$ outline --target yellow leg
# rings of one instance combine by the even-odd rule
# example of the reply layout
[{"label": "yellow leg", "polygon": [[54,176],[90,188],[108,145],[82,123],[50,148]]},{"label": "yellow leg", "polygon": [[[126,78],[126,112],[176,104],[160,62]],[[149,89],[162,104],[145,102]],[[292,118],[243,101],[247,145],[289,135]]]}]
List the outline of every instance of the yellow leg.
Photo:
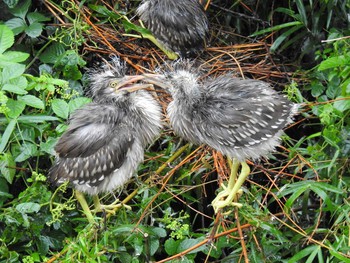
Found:
[{"label": "yellow leg", "polygon": [[89,222],[89,223],[94,224],[95,222],[94,218],[88,205],[84,196],[80,191],[76,190],[75,189],[75,194],[76,198],[80,204],[83,210],[83,211],[87,218]]},{"label": "yellow leg", "polygon": [[93,200],[95,208],[91,211],[88,204],[87,203],[83,193],[77,190],[75,190],[75,195],[83,210],[83,211],[87,218],[89,222],[90,223],[94,224],[95,222],[92,212],[96,213],[99,212],[103,212],[103,211],[108,213],[115,214],[115,213],[114,209],[118,207],[123,207],[123,206],[130,210],[131,210],[131,207],[127,205],[120,203],[118,199],[111,204],[107,205],[103,205],[101,204],[98,196],[96,195],[93,196]]},{"label": "yellow leg", "polygon": [[[216,214],[220,209],[225,207],[230,206],[242,207],[242,204],[233,201],[237,196],[239,197],[242,193],[241,187],[248,176],[250,172],[250,169],[246,162],[239,163],[237,159],[233,159],[231,166],[231,172],[227,187],[223,186],[223,191],[219,192],[216,198],[212,201],[212,205]],[[237,176],[239,165],[241,165],[241,171],[239,176]]]}]

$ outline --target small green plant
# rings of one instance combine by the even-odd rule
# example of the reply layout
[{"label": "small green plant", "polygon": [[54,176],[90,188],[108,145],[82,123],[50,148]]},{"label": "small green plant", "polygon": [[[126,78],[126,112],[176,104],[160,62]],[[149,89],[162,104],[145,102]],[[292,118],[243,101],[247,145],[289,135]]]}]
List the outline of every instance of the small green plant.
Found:
[{"label": "small green plant", "polygon": [[15,17],[7,21],[6,20],[6,24],[13,32],[16,35],[23,33],[27,34],[31,38],[35,38],[39,37],[42,33],[44,25],[42,22],[48,21],[51,19],[47,17],[38,12],[29,12],[29,8],[31,4],[31,0],[25,0],[18,3],[11,8],[10,11]]},{"label": "small green plant", "polygon": [[[48,222],[53,222],[49,207],[52,194],[48,187],[45,176],[40,172],[45,170],[52,164],[48,157],[54,154],[53,147],[65,127],[64,122],[73,111],[91,100],[84,97],[75,97],[78,93],[70,88],[67,81],[55,78],[45,71],[39,77],[26,73],[26,63],[29,57],[28,53],[10,50],[14,44],[14,32],[6,25],[0,25],[0,85],[1,111],[0,121],[1,125],[0,158],[0,205],[1,209],[0,224],[0,258],[7,258],[14,262],[22,260],[28,262],[41,262],[50,249],[59,249],[63,239],[61,234],[54,233],[58,223],[54,223],[49,226]],[[23,180],[26,188],[20,188],[17,196],[13,196],[11,189]],[[66,225],[65,220],[61,220],[59,225]],[[45,162],[47,167],[40,166],[40,162]],[[62,122],[54,130],[54,124]],[[26,252],[22,254],[17,252],[22,250]],[[2,228],[1,224],[5,224],[6,228]],[[10,247],[16,246],[15,251]]]},{"label": "small green plant", "polygon": [[184,223],[185,218],[186,220],[190,216],[182,211],[180,212],[179,217],[175,218],[174,219],[175,214],[171,213],[170,209],[167,209],[163,218],[159,220],[161,222],[165,224],[165,228],[169,229],[171,231],[170,236],[171,238],[176,239],[183,239],[189,235],[189,224]]},{"label": "small green plant", "polygon": [[[333,42],[322,52],[317,53],[322,62],[309,72],[310,84],[303,89],[309,91],[314,100],[311,104],[311,111],[305,114],[310,118],[310,114],[317,118],[319,123],[315,123],[320,129],[314,133],[301,139],[296,145],[296,149],[292,150],[293,155],[297,152],[303,157],[307,166],[304,168],[305,180],[284,185],[277,193],[278,197],[286,197],[285,208],[288,212],[301,210],[297,213],[304,218],[309,217],[309,222],[303,226],[304,233],[311,233],[327,240],[323,246],[317,243],[298,248],[288,262],[297,262],[303,258],[310,262],[326,258],[331,262],[349,262],[345,255],[349,248],[348,228],[350,224],[350,218],[343,213],[348,210],[347,194],[349,190],[350,118],[350,62],[349,42],[345,39],[341,41],[341,35],[335,32],[328,37],[331,39],[339,37],[340,40]],[[315,202],[319,203],[319,207],[311,217],[309,208]],[[295,240],[303,238],[303,233]],[[326,218],[332,218],[331,222]]]},{"label": "small green plant", "polygon": [[321,39],[324,38],[325,30],[330,30],[334,24],[348,23],[346,12],[343,10],[349,10],[349,4],[344,1],[337,1],[333,0],[327,1],[323,0],[319,1],[314,1],[290,0],[288,3],[288,8],[284,7],[278,7],[273,11],[275,16],[286,16],[289,21],[258,31],[250,36],[256,36],[268,33],[282,31],[275,39],[270,48],[270,52],[281,52],[295,45],[297,45],[303,51],[299,55],[300,61],[307,53],[313,53],[321,47]]}]

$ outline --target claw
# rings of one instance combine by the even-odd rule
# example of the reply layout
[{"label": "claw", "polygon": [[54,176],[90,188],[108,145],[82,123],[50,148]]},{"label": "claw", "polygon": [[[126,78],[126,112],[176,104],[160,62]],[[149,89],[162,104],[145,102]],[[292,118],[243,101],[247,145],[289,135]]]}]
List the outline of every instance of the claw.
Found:
[{"label": "claw", "polygon": [[95,209],[93,211],[94,213],[103,212],[114,215],[116,211],[116,209],[123,207],[124,207],[129,210],[131,210],[131,207],[128,205],[121,203],[119,199],[116,199],[113,203],[106,205],[101,204],[97,196],[95,196],[93,197]]},{"label": "claw", "polygon": [[[228,184],[227,186],[223,186],[223,191],[219,192],[215,199],[212,201],[212,205],[216,214],[219,210],[229,206],[239,207],[238,208],[242,207],[242,204],[233,201],[239,198],[243,192],[241,187],[245,180],[248,176],[250,172],[249,166],[244,162],[240,163],[236,160],[233,161],[231,168],[231,173]],[[237,173],[239,165],[241,163],[241,174],[237,177]],[[237,181],[235,183],[236,177]]]}]

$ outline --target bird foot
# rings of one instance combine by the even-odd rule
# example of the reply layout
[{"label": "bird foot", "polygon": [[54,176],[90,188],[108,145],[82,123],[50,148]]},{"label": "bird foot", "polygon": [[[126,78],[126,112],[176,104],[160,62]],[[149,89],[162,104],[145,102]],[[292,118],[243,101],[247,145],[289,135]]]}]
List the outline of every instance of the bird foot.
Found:
[{"label": "bird foot", "polygon": [[[242,207],[242,204],[234,201],[242,195],[243,191],[241,187],[245,180],[248,176],[250,172],[249,166],[244,162],[239,163],[235,158],[231,164],[231,174],[227,186],[222,185],[223,189],[212,202],[212,205],[215,213],[218,213],[220,209],[230,206],[238,207],[238,208]],[[238,169],[241,164],[241,171],[239,175],[237,175]]]},{"label": "bird foot", "polygon": [[99,202],[95,202],[95,209],[92,210],[92,212],[96,213],[100,212],[104,212],[105,213],[114,215],[116,212],[116,210],[122,207],[124,207],[129,210],[131,210],[131,207],[128,205],[124,204],[119,201],[119,199],[116,199],[113,203],[106,205],[104,205]]},{"label": "bird foot", "polygon": [[212,201],[212,205],[215,213],[218,213],[219,209],[222,209],[228,206],[232,206],[240,208],[244,205],[240,204],[242,203],[234,202],[235,197],[236,198],[238,199],[243,193],[243,191],[244,190],[240,189],[235,193],[232,192],[230,188],[229,190],[226,186],[223,186],[224,189],[220,192],[218,194],[216,198]]}]

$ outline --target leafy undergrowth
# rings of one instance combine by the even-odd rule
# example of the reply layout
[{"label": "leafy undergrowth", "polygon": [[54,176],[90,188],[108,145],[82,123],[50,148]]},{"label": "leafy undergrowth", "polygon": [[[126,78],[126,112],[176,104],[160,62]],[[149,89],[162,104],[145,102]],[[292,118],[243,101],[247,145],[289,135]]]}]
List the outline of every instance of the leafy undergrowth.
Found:
[{"label": "leafy undergrowth", "polygon": [[[118,1],[112,6],[104,1],[32,1],[21,1],[4,1],[3,23],[0,23],[0,172],[0,262],[269,262],[350,262],[349,246],[350,212],[349,198],[350,106],[350,53],[346,17],[350,7],[338,1],[289,1],[285,7],[280,3],[275,7],[272,20],[264,8],[241,3],[228,5],[225,1],[211,1],[208,10],[212,29],[209,46],[197,59],[207,70],[209,75],[216,76],[226,72],[239,76],[265,80],[289,96],[291,100],[302,104],[296,123],[287,129],[281,146],[266,160],[249,164],[252,172],[244,187],[244,193],[239,200],[244,207],[215,215],[210,205],[221,183],[225,182],[229,173],[226,158],[206,146],[190,146],[174,135],[169,127],[146,151],[146,161],[139,167],[138,176],[115,195],[100,196],[105,205],[118,199],[132,208],[123,207],[108,215],[95,214],[96,225],[89,225],[74,196],[74,191],[65,185],[57,188],[48,184],[46,177],[54,158],[53,147],[64,130],[70,113],[90,101],[84,94],[84,74],[86,67],[97,66],[111,54],[118,55],[127,62],[130,74],[153,71],[167,60],[165,55],[140,35],[149,33],[140,24],[134,12],[139,2]],[[310,58],[307,71],[290,61],[297,60],[304,65],[305,58]],[[170,99],[158,90],[158,98],[164,107]],[[265,39],[251,38],[261,34]],[[319,35],[328,41],[320,42]]]}]

